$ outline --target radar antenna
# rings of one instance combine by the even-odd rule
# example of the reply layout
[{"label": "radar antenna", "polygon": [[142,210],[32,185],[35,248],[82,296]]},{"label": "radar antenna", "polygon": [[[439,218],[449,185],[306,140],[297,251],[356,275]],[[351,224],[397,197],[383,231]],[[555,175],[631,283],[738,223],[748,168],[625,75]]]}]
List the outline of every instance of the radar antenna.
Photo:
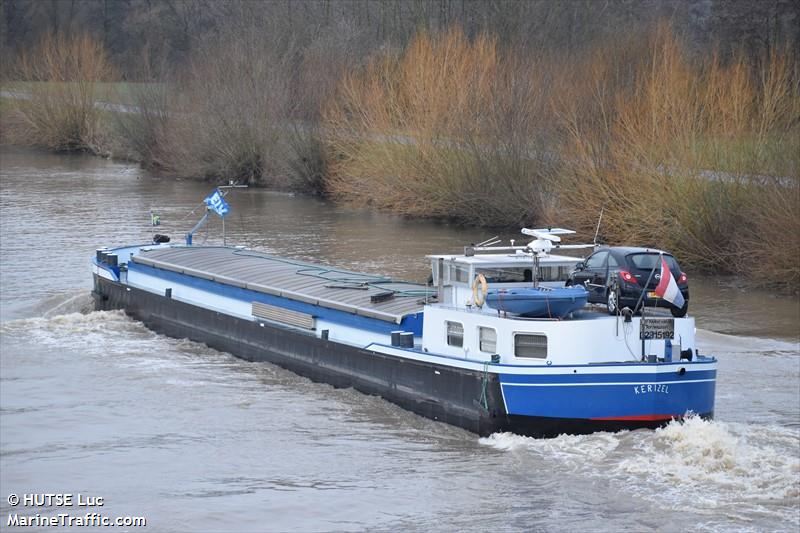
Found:
[{"label": "radar antenna", "polygon": [[538,255],[547,255],[554,247],[553,242],[560,243],[562,238],[558,235],[565,235],[574,234],[576,231],[562,228],[552,228],[536,229],[522,228],[521,232],[527,235],[536,237],[536,239],[530,242],[527,246],[532,252]]}]

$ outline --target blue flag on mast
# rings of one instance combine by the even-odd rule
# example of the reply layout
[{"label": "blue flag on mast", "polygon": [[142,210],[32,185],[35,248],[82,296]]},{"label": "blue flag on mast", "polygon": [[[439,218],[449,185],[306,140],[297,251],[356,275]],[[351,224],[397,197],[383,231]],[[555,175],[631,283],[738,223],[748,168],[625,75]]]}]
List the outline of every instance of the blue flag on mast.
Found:
[{"label": "blue flag on mast", "polygon": [[226,214],[230,211],[229,205],[228,205],[219,189],[215,189],[210,195],[205,198],[204,202],[210,209],[216,212],[219,216],[224,218]]}]

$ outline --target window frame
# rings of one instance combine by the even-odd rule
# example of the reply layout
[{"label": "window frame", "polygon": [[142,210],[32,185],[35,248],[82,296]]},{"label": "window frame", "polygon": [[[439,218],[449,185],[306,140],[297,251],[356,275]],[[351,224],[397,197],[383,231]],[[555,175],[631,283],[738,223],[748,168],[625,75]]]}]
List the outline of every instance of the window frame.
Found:
[{"label": "window frame", "polygon": [[[447,345],[459,348],[464,348],[464,328],[463,323],[449,320],[445,320],[445,339]],[[452,325],[456,325],[460,327],[460,344],[455,344],[451,343],[451,335],[450,326]],[[455,334],[453,334],[453,335],[455,339]]]},{"label": "window frame", "polygon": [[463,265],[455,262],[451,262],[448,269],[449,273],[449,281],[452,283],[459,283],[470,284],[471,280],[470,276],[471,268],[469,265]]},{"label": "window frame", "polygon": [[[546,360],[549,356],[549,341],[547,335],[541,332],[520,332],[522,331],[513,333],[514,357],[526,359],[533,359]],[[545,339],[544,348],[544,356],[528,355],[519,355],[518,350],[517,339],[519,336],[542,337]]]},{"label": "window frame", "polygon": [[[478,345],[479,351],[486,353],[494,354],[498,353],[497,350],[497,332],[496,328],[488,326],[478,326]],[[490,342],[492,342],[494,346],[493,350],[488,350],[484,349],[484,339],[483,334],[484,330],[492,331],[494,335],[494,340]]]},{"label": "window frame", "polygon": [[[601,269],[606,267],[608,263],[608,257],[610,253],[608,250],[601,250],[591,255],[586,261],[586,269]],[[601,264],[597,266],[593,266],[589,264],[589,261],[596,257],[603,255],[603,259]]]}]

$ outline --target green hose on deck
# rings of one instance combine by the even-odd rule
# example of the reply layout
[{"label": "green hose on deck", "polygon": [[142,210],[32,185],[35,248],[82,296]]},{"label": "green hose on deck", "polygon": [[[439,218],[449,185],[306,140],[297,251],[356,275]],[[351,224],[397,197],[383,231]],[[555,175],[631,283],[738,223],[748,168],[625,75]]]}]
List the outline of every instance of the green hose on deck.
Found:
[{"label": "green hose on deck", "polygon": [[[380,287],[381,284],[412,285],[417,286],[417,284],[405,281],[396,281],[384,276],[354,273],[335,268],[313,265],[299,261],[271,256],[265,256],[240,250],[236,250],[233,255],[256,258],[287,264],[298,267],[296,274],[320,279],[326,281],[353,285],[353,288],[366,287],[391,291],[397,297],[425,297],[430,296],[430,291],[419,289],[404,290]],[[345,277],[338,277],[330,274],[343,274]]]},{"label": "green hose on deck", "polygon": [[488,386],[488,375],[489,361],[485,361],[484,364],[482,380],[481,385],[481,392],[480,403],[484,410],[488,411],[488,392],[487,394]]}]

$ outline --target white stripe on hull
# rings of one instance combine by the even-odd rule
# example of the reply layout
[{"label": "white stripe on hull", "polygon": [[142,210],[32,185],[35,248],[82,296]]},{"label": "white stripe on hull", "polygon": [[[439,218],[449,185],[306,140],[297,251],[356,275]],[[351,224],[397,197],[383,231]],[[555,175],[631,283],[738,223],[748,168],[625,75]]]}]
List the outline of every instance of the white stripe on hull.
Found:
[{"label": "white stripe on hull", "polygon": [[612,386],[643,385],[654,385],[677,384],[696,383],[717,381],[714,379],[699,379],[695,380],[670,381],[648,382],[641,382],[637,381],[633,382],[608,382],[586,383],[522,383],[506,382],[500,383],[504,386],[541,387],[556,387],[567,386],[571,387],[580,386]]},{"label": "white stripe on hull", "polygon": [[[582,374],[659,374],[676,373],[683,367],[687,373],[698,371],[716,370],[716,362],[710,362],[701,364],[689,362],[678,362],[667,365],[642,363],[621,362],[619,363],[565,366],[533,365],[501,365],[489,363],[488,370],[493,373],[500,374],[551,375],[573,375],[578,372]],[[460,360],[452,357],[421,353],[417,351],[407,350],[376,344],[371,344],[365,348],[377,352],[415,360],[476,371],[484,371],[485,362],[466,359]]]}]

